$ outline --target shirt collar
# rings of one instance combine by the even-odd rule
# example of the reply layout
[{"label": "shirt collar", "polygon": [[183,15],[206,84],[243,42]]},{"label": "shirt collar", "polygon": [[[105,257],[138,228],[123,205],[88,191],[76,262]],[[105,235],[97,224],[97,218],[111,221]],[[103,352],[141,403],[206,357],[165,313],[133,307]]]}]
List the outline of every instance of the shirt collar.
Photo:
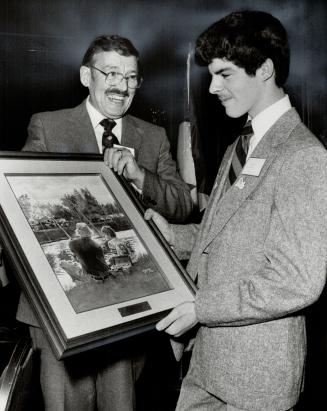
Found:
[{"label": "shirt collar", "polygon": [[[96,131],[100,129],[102,130],[102,126],[99,124],[105,117],[97,110],[94,107],[90,102],[90,96],[88,96],[86,102],[86,108],[88,113],[94,130]],[[121,140],[122,122],[122,118],[118,118],[120,119],[115,119],[116,124],[114,128],[114,133],[120,142]]]},{"label": "shirt collar", "polygon": [[273,104],[262,111],[256,116],[252,120],[251,122],[254,134],[251,138],[247,155],[247,159],[249,158],[254,150],[261,140],[262,138],[275,122],[287,111],[291,108],[291,104],[288,95],[286,95]]},{"label": "shirt collar", "polygon": [[274,123],[287,111],[291,108],[291,104],[288,95],[285,96],[273,104],[262,111],[256,116],[252,120],[251,124],[255,135],[259,136],[263,136]]}]

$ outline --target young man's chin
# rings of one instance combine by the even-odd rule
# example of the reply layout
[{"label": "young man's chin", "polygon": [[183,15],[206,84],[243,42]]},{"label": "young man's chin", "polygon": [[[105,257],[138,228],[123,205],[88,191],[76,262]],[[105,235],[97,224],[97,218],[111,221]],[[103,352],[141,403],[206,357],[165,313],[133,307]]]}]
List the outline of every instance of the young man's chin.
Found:
[{"label": "young man's chin", "polygon": [[228,117],[233,118],[238,118],[242,116],[244,114],[237,113],[227,110],[226,109],[226,113]]},{"label": "young man's chin", "polygon": [[231,118],[239,118],[246,114],[246,110],[245,112],[240,110],[234,110],[230,108],[226,107],[225,106],[225,111],[227,116]]}]

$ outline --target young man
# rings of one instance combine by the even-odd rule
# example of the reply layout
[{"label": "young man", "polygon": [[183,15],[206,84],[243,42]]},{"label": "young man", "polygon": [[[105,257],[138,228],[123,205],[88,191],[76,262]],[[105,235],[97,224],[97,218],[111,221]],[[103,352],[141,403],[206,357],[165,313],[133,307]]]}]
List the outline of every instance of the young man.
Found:
[{"label": "young man", "polygon": [[[113,140],[130,149],[112,148],[108,149],[115,160],[115,167],[120,161],[119,172],[124,174],[141,194],[144,205],[153,207],[162,213],[171,221],[184,221],[191,212],[192,202],[188,187],[177,174],[175,162],[171,158],[168,139],[163,129],[126,114],[142,81],[139,72],[139,53],[129,40],[116,35],[96,37],[90,45],[84,56],[80,70],[81,83],[89,89],[89,97],[75,108],[35,114],[31,119],[28,129],[28,138],[24,147],[24,151],[36,151],[66,153],[102,153],[107,145],[112,146]],[[57,361],[27,301],[22,294],[17,313],[18,320],[29,325],[35,351],[40,354],[41,363],[41,385],[46,411],[61,411],[92,411],[96,406],[99,411],[132,411],[135,407],[134,384],[142,369],[144,361],[144,348],[133,344],[119,344],[120,348],[106,347],[61,361]],[[133,157],[129,150],[133,151]]]},{"label": "young man", "polygon": [[[174,337],[186,337],[185,332],[197,328],[189,370],[182,384],[177,410],[232,410],[283,411],[292,409],[297,402],[302,388],[306,348],[305,324],[303,309],[317,300],[325,284],[327,255],[327,151],[303,124],[282,88],[289,72],[289,49],[286,31],[279,21],[268,13],[253,11],[234,12],[211,26],[197,39],[196,53],[208,66],[212,79],[209,91],[216,95],[230,117],[238,117],[247,113],[252,122],[253,134],[249,130],[228,148],[224,157],[201,225],[171,225],[154,210],[147,210],[145,218],[154,220],[176,252],[191,253],[188,271],[199,287],[194,302],[187,302],[177,307],[157,325],[157,330],[164,330]],[[244,152],[250,137],[248,152]],[[176,353],[181,347],[174,344]]]}]

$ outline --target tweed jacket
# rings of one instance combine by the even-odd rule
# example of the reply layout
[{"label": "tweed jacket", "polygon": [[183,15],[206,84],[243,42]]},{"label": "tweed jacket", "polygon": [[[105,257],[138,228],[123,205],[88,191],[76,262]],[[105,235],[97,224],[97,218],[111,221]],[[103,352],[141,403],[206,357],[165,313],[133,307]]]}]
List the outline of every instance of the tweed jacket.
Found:
[{"label": "tweed jacket", "polygon": [[[142,195],[142,200],[146,208],[150,207],[156,210],[173,222],[183,222],[190,214],[192,210],[192,202],[188,185],[183,182],[176,169],[176,165],[171,156],[169,143],[164,129],[127,114],[122,121],[122,139],[121,144],[128,147],[134,148],[136,161],[145,169],[145,177]],[[74,108],[36,114],[32,116],[28,129],[28,137],[23,150],[28,151],[57,152],[64,153],[99,153],[97,142],[90,118],[86,108],[86,104],[84,100],[80,105]]]},{"label": "tweed jacket", "polygon": [[[183,221],[191,213],[192,203],[188,186],[182,180],[177,172],[175,163],[171,157],[168,139],[163,129],[134,117],[128,115],[123,118],[121,144],[135,149],[135,158],[146,171],[142,197],[145,205],[156,209],[172,221]],[[51,112],[38,113],[32,116],[28,129],[28,137],[23,150],[27,151],[73,153],[100,153],[90,118],[86,109],[85,100],[78,107]],[[17,312],[17,320],[38,327],[38,323],[24,295],[22,293]]]},{"label": "tweed jacket", "polygon": [[327,151],[303,124],[295,110],[291,108],[269,129],[250,157],[265,160],[259,175],[243,175],[226,191],[225,185],[232,157],[237,141],[226,150],[201,226],[173,226],[176,241],[174,250],[184,252],[193,250],[187,269],[199,287],[195,301],[195,307],[200,326],[196,336],[189,371],[203,388],[230,404],[242,409],[262,411],[286,410],[294,406],[301,391],[306,350],[305,320],[303,314],[303,309],[318,299],[325,283],[327,264]]}]

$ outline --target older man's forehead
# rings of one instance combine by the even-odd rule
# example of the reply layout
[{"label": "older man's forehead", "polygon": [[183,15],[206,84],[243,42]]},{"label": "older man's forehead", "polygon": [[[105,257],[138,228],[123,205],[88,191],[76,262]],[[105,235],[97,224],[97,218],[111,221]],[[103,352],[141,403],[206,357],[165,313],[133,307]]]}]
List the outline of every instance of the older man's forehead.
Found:
[{"label": "older man's forehead", "polygon": [[93,62],[96,64],[101,65],[101,68],[110,69],[120,69],[124,68],[125,70],[132,71],[137,71],[138,67],[138,62],[136,56],[125,56],[118,53],[114,51],[102,51],[95,54]]}]

